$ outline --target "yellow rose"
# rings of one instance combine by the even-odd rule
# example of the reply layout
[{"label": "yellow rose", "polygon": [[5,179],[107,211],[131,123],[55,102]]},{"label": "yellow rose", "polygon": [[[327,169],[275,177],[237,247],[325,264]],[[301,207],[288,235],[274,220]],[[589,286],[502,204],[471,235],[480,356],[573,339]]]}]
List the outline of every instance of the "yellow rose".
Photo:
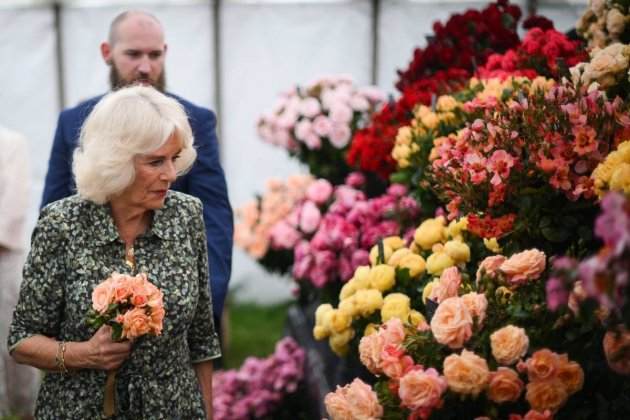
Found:
[{"label": "yellow rose", "polygon": [[426,263],[423,257],[414,253],[409,253],[402,257],[397,267],[409,269],[410,277],[417,277],[425,271]]},{"label": "yellow rose", "polygon": [[456,263],[465,263],[470,261],[470,250],[469,246],[465,243],[461,241],[456,240],[452,240],[445,243],[444,250],[449,257]]},{"label": "yellow rose", "polygon": [[330,331],[320,325],[316,325],[313,329],[313,337],[317,340],[322,340],[330,335]]},{"label": "yellow rose", "polygon": [[452,220],[449,224],[447,229],[447,233],[448,237],[453,238],[459,237],[463,231],[467,231],[468,222],[467,217],[463,217],[458,220]]},{"label": "yellow rose", "polygon": [[393,253],[389,259],[388,258],[387,264],[393,267],[397,267],[404,256],[412,253],[410,249],[408,248],[400,248]]},{"label": "yellow rose", "polygon": [[378,325],[373,323],[370,323],[365,327],[363,336],[368,336],[373,334],[377,332],[378,330]]},{"label": "yellow rose", "polygon": [[610,179],[610,190],[623,192],[625,194],[630,194],[630,163],[626,163],[624,162],[619,165],[613,172]]},{"label": "yellow rose", "polygon": [[400,293],[393,293],[388,295],[384,298],[383,305],[381,309],[381,318],[383,323],[384,323],[393,318],[397,318],[404,322],[408,319],[410,311],[410,299],[407,295]]},{"label": "yellow rose", "polygon": [[339,295],[339,300],[343,300],[353,295],[356,291],[356,284],[354,280],[350,279],[341,289]]},{"label": "yellow rose", "polygon": [[338,309],[343,312],[352,317],[358,315],[358,307],[356,299],[356,294],[355,294],[339,302]]},{"label": "yellow rose", "polygon": [[426,268],[429,273],[435,275],[440,275],[444,269],[455,265],[455,263],[447,253],[443,252],[436,252],[429,256],[426,262]]},{"label": "yellow rose", "polygon": [[426,304],[426,300],[430,297],[434,286],[438,285],[440,283],[439,279],[434,279],[434,280],[425,285],[424,290],[423,288],[422,299],[423,303]]},{"label": "yellow rose", "polygon": [[396,145],[408,145],[411,143],[412,131],[410,126],[404,126],[400,128],[399,129],[396,138]]},{"label": "yellow rose", "polygon": [[502,252],[502,249],[499,244],[496,237],[494,237],[489,239],[485,238],[483,240],[484,246],[489,250],[497,254]]},{"label": "yellow rose", "polygon": [[415,327],[417,328],[422,325],[426,325],[428,328],[428,325],[426,319],[423,314],[415,310],[411,310],[409,313],[409,323]]},{"label": "yellow rose", "polygon": [[355,282],[355,286],[357,290],[370,288],[370,279],[369,275],[371,268],[370,266],[358,266],[354,273],[353,280]]},{"label": "yellow rose", "polygon": [[352,317],[350,316],[344,311],[337,309],[333,309],[330,315],[330,329],[333,334],[340,333],[349,328],[352,322]]},{"label": "yellow rose", "polygon": [[414,241],[424,249],[426,250],[430,249],[436,243],[441,242],[446,239],[445,224],[445,218],[441,216],[437,218],[425,220],[416,230],[414,236]]},{"label": "yellow rose", "polygon": [[[371,248],[369,256],[369,260],[372,266],[377,265],[377,258],[379,255],[379,245],[375,245]],[[380,261],[380,264],[385,264],[389,259],[393,253],[392,248],[384,244],[383,247],[383,256],[384,260]]]},{"label": "yellow rose", "polygon": [[428,128],[429,129],[434,129],[438,126],[439,122],[439,118],[438,117],[433,111],[422,116],[421,119],[422,124]]},{"label": "yellow rose", "polygon": [[325,303],[327,304],[322,304],[317,307],[315,314],[315,321],[316,325],[323,325],[324,323],[324,315],[328,312],[332,310],[333,310],[333,308],[331,304]]},{"label": "yellow rose", "polygon": [[392,267],[385,264],[380,264],[373,267],[370,272],[369,276],[370,280],[370,286],[382,292],[386,291],[392,288],[395,284],[395,269]]},{"label": "yellow rose", "polygon": [[388,236],[390,237],[386,237],[383,241],[384,244],[392,249],[392,251],[395,251],[405,246],[405,242],[404,241],[401,237],[397,236]]},{"label": "yellow rose", "polygon": [[458,108],[459,104],[456,99],[449,95],[443,95],[438,98],[436,105],[436,109],[443,112],[449,112],[454,110]]},{"label": "yellow rose", "polygon": [[331,335],[329,339],[329,344],[334,353],[341,357],[345,356],[348,352],[349,348],[348,344],[354,336],[354,330],[348,329],[338,334]]},{"label": "yellow rose", "polygon": [[366,317],[378,310],[383,306],[383,298],[382,294],[379,290],[373,289],[367,289],[358,291],[355,295],[355,299],[357,311],[361,316]]}]

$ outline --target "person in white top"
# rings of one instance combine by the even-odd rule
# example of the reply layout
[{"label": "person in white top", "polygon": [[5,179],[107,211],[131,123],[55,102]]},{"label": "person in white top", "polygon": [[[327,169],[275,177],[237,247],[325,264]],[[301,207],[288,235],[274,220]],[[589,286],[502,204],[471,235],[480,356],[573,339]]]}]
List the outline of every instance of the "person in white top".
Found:
[{"label": "person in white top", "polygon": [[18,298],[22,267],[26,256],[26,222],[29,199],[30,182],[27,143],[26,139],[20,134],[0,126],[0,417],[11,414],[20,416],[24,420],[32,417],[40,376],[36,369],[15,363],[8,353],[6,342],[13,311]]}]

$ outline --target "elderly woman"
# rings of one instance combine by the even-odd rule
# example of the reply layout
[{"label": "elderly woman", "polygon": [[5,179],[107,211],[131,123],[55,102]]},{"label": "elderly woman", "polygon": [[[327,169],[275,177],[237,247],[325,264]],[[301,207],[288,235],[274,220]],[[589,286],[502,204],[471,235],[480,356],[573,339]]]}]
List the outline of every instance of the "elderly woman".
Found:
[{"label": "elderly woman", "polygon": [[[36,415],[37,419],[102,419],[108,372],[115,371],[115,419],[211,419],[212,359],[220,356],[219,344],[214,329],[209,291],[206,243],[201,204],[198,199],[168,189],[177,176],[189,169],[196,157],[191,130],[184,111],[178,102],[149,87],[136,86],[119,90],[104,97],[91,113],[81,131],[80,145],[74,155],[74,171],[78,194],[51,204],[43,209],[32,237],[31,250],[24,269],[23,280],[8,339],[9,350],[16,361],[47,371],[37,400]],[[86,323],[93,288],[115,272],[134,275],[142,272],[164,293],[165,315],[162,334],[158,336],[143,336],[133,341],[112,342],[111,326],[103,326],[96,331]]]}]

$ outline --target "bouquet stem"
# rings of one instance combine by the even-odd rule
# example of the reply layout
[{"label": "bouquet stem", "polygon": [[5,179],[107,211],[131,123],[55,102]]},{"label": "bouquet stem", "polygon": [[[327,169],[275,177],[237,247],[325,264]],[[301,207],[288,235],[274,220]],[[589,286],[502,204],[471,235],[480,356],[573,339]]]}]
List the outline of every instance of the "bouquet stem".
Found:
[{"label": "bouquet stem", "polygon": [[114,415],[116,410],[115,395],[115,382],[116,370],[108,371],[107,378],[105,386],[104,395],[103,412],[106,417],[110,417]]}]

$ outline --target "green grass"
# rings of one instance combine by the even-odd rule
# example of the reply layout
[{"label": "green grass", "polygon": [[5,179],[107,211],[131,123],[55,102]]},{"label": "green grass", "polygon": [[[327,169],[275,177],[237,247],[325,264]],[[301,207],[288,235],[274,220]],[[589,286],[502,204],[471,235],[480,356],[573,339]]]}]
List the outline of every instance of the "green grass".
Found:
[{"label": "green grass", "polygon": [[283,335],[289,303],[269,306],[262,306],[254,304],[239,304],[231,303],[229,307],[228,337],[228,346],[224,360],[225,368],[239,368],[246,357],[251,356],[266,357],[273,353],[276,343]]}]

